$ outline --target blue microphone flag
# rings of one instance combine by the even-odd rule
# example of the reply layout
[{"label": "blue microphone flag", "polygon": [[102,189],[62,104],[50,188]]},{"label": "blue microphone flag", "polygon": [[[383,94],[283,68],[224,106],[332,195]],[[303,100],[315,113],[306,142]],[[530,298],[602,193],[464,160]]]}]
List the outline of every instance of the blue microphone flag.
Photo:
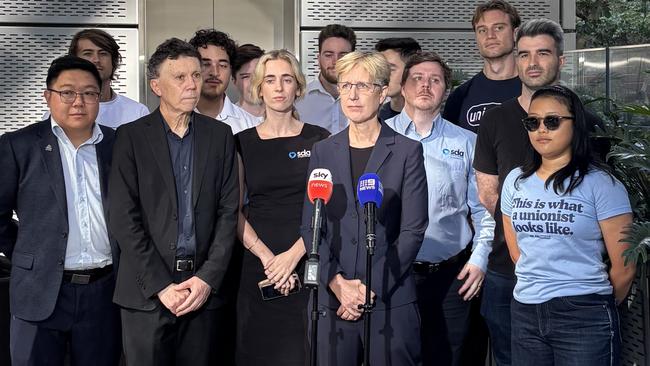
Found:
[{"label": "blue microphone flag", "polygon": [[383,197],[383,187],[381,183],[378,175],[374,173],[366,173],[361,176],[358,182],[357,189],[357,196],[361,205],[365,205],[367,203],[374,203],[378,208],[381,205]]}]

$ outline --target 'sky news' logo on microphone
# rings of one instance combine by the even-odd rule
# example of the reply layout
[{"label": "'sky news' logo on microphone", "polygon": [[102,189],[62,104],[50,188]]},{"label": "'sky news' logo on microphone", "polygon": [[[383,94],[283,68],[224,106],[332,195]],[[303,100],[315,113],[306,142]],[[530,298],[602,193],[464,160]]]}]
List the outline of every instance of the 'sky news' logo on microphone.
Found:
[{"label": "'sky news' logo on microphone", "polygon": [[313,170],[310,175],[308,183],[307,191],[310,201],[314,202],[315,199],[322,199],[326,202],[331,198],[333,186],[331,172],[327,169],[318,168]]}]

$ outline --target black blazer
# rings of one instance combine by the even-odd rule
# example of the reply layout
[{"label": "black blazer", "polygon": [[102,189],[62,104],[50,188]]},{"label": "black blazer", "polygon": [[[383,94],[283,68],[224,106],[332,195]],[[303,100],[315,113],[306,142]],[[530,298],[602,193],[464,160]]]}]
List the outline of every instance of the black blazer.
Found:
[{"label": "black blazer", "polygon": [[[109,202],[110,221],[109,226],[121,249],[121,263],[118,273],[114,301],[124,307],[142,310],[153,310],[157,304],[157,293],[173,282],[173,263],[175,258],[177,234],[177,199],[171,159],[161,113],[158,109],[149,115],[118,128],[109,183],[111,194]],[[196,241],[196,275],[212,287],[213,296],[208,299],[207,306],[214,309],[226,300],[219,291],[229,263],[235,239],[239,198],[238,176],[234,140],[229,125],[196,113],[193,122],[194,134],[193,171],[192,184]]]},{"label": "black blazer", "polygon": [[[68,233],[68,216],[64,176],[58,141],[51,128],[50,118],[13,132],[5,133],[0,138],[0,250],[12,259],[12,268],[10,286],[10,307],[13,316],[30,321],[41,321],[50,316],[54,309],[62,281]],[[114,136],[113,129],[99,125],[104,137],[96,146],[103,209],[106,221],[108,217],[107,186]],[[119,247],[110,239],[114,268],[118,267]],[[14,210],[19,220],[19,225],[12,220]]]},{"label": "black blazer", "polygon": [[[379,176],[384,189],[383,203],[377,211],[376,248],[373,258],[372,289],[377,295],[376,309],[389,308],[416,301],[415,285],[410,268],[421,246],[428,222],[427,201],[428,194],[426,176],[423,161],[423,149],[420,143],[402,136],[383,123],[381,130],[366,167],[365,173],[375,173]],[[348,128],[341,132],[314,145],[310,160],[309,172],[318,167],[331,170],[334,187],[332,197],[326,207],[325,234],[319,248],[321,267],[319,298],[321,304],[334,309],[341,305],[327,285],[338,272],[346,279],[365,279],[366,256],[364,211],[356,198],[356,182],[352,182]],[[308,253],[311,249],[311,220],[313,206],[306,196],[301,229]]]}]

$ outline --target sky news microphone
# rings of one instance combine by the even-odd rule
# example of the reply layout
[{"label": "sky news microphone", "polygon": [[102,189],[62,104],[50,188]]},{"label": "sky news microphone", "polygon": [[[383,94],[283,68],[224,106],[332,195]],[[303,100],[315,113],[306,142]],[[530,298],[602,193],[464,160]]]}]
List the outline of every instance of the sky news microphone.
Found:
[{"label": "sky news microphone", "polygon": [[383,187],[377,174],[373,173],[366,173],[361,176],[358,182],[357,189],[357,196],[360,203],[364,208],[366,227],[366,243],[369,249],[369,250],[374,249],[375,237],[376,209],[381,206],[383,195]]},{"label": "sky news microphone", "polygon": [[318,246],[320,242],[322,222],[323,206],[327,204],[332,195],[333,189],[333,185],[331,172],[327,169],[316,168],[312,171],[309,178],[307,189],[307,194],[310,201],[314,204],[314,208],[312,218],[312,239],[311,246],[312,250],[306,263],[304,281],[304,285],[308,287],[318,287],[319,269]]}]

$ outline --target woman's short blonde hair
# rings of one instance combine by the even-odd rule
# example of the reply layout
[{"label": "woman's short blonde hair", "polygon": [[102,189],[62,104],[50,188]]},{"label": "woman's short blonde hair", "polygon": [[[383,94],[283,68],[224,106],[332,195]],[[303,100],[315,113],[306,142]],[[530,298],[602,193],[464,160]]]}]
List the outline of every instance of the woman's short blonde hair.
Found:
[{"label": "woman's short blonde hair", "polygon": [[[297,83],[296,99],[301,98],[304,94],[306,87],[306,80],[298,62],[294,55],[285,49],[273,50],[266,53],[261,57],[255,68],[251,83],[251,92],[253,102],[261,104],[263,101],[261,95],[261,87],[264,79],[266,63],[271,60],[282,60],[286,62],[290,65]],[[297,118],[297,114],[294,108],[294,117]]]},{"label": "woman's short blonde hair", "polygon": [[371,81],[382,86],[388,85],[390,78],[390,65],[384,56],[378,52],[365,52],[355,51],[347,54],[337,61],[336,66],[336,70],[339,81],[341,75],[345,74],[350,71],[356,66],[360,66],[366,70],[370,75],[372,79]]}]

